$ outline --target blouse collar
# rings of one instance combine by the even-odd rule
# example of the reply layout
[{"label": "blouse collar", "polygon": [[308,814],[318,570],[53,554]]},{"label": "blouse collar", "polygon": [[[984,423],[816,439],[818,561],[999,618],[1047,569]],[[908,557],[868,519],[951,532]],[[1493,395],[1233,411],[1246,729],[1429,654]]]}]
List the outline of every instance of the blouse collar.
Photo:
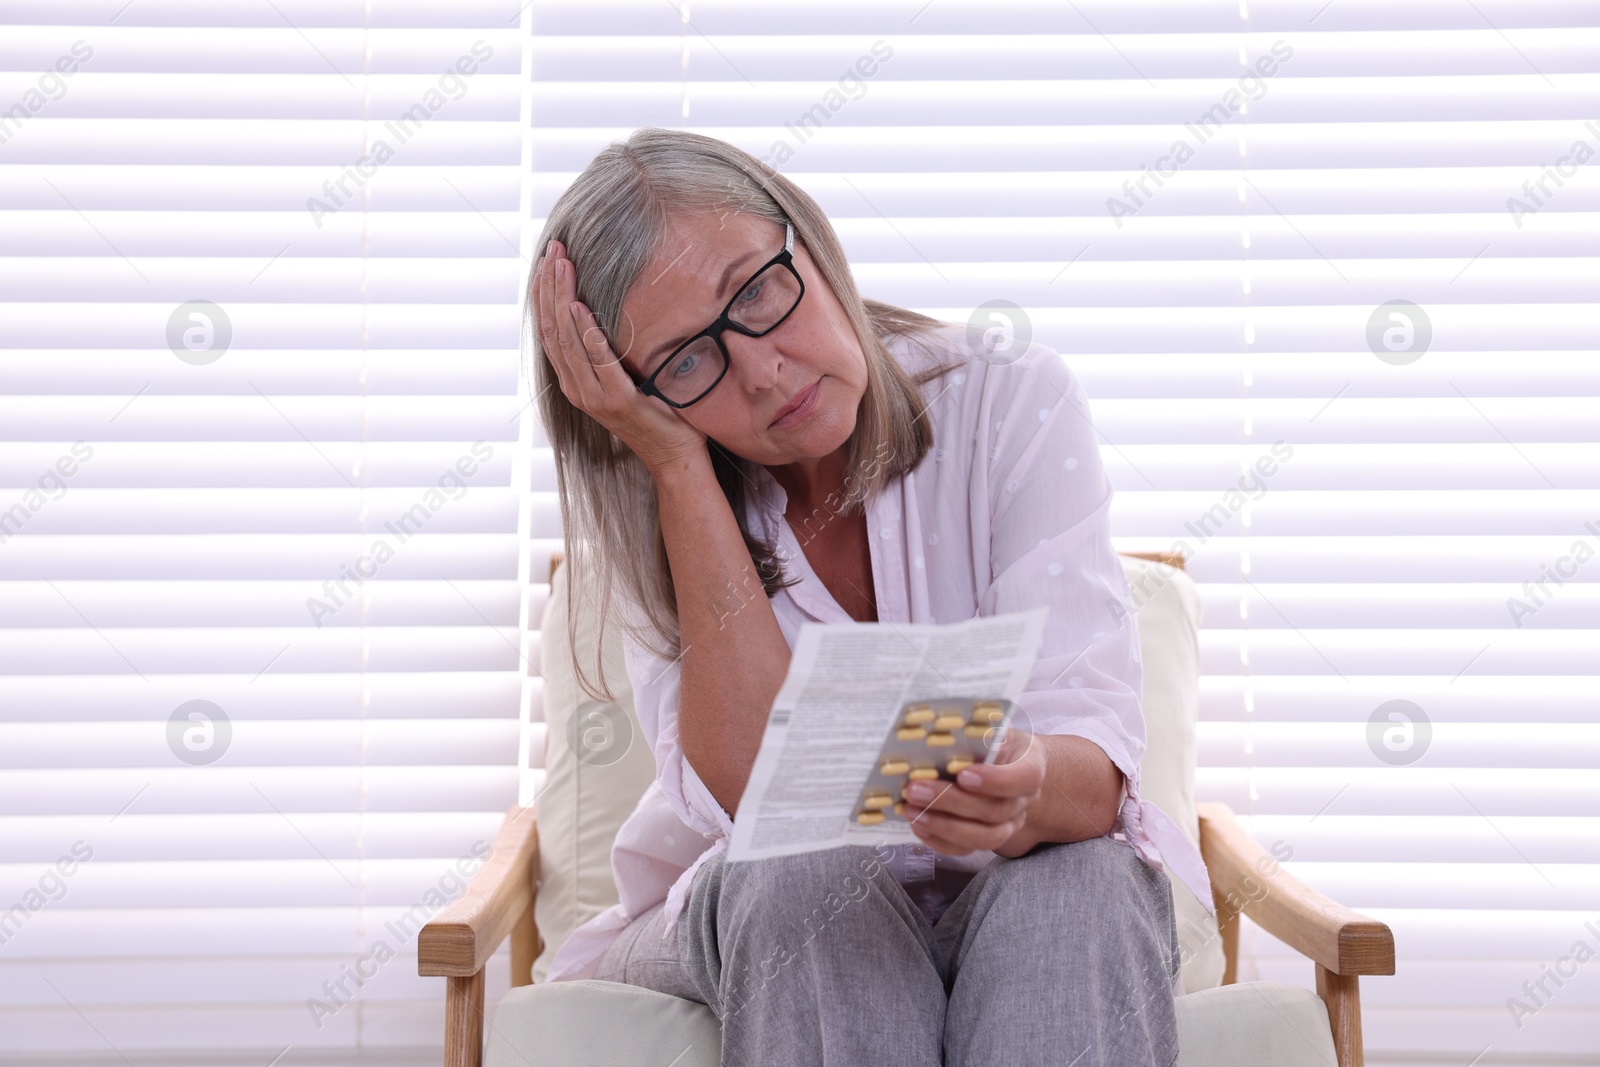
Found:
[{"label": "blouse collar", "polygon": [[779,595],[787,594],[803,612],[818,621],[828,623],[850,623],[855,621],[836,601],[816,574],[786,517],[787,493],[767,468],[760,465],[752,465],[751,480],[754,484],[747,503],[747,519],[753,530],[760,530],[768,543],[774,545],[783,563],[785,576],[791,578],[798,577],[801,581],[782,590]]}]

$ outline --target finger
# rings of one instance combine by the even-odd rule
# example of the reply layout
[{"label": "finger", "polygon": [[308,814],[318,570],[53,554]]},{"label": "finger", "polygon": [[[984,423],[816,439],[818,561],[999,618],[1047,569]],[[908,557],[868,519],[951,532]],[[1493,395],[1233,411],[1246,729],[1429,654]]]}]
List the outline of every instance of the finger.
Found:
[{"label": "finger", "polygon": [[1012,813],[1011,817],[996,820],[967,818],[951,812],[913,807],[908,803],[904,814],[915,830],[924,830],[972,848],[994,848],[1005,841],[1024,820],[1025,811]]},{"label": "finger", "polygon": [[[590,309],[580,301],[572,301],[570,305],[576,326],[580,332],[580,340],[598,374],[618,384],[632,384],[626,372]],[[611,367],[615,369],[601,373],[601,367]]]},{"label": "finger", "polygon": [[[917,782],[908,787],[906,793],[908,807],[926,808],[980,822],[999,823],[1016,816],[1025,806],[1021,796],[991,796],[975,793],[953,783],[933,782]],[[924,800],[918,787],[924,785],[933,786],[931,793]]]},{"label": "finger", "polygon": [[961,788],[970,792],[989,797],[1019,797],[1032,795],[1040,789],[1043,783],[1043,768],[1040,762],[1032,760],[1023,760],[1015,763],[988,765],[976,763],[962,770],[957,776],[957,782]]},{"label": "finger", "polygon": [[553,274],[559,254],[554,247],[547,251],[541,275],[540,292],[543,326],[542,342],[551,360],[562,368],[563,380],[572,391],[569,395],[580,407],[587,407],[586,397],[597,382],[591,360],[577,357],[582,346],[577,341],[571,311],[559,297],[559,287]]},{"label": "finger", "polygon": [[927,818],[912,822],[913,829],[920,842],[942,853],[957,856],[967,855],[973,850],[948,839],[938,832]]},{"label": "finger", "polygon": [[926,810],[914,816],[908,807],[906,814],[912,821],[913,830],[924,843],[958,855],[977,850],[994,850],[1001,847],[1013,836],[1020,825],[1022,820],[1011,820],[997,825],[977,822]]},{"label": "finger", "polygon": [[925,835],[921,837],[922,843],[940,853],[956,857],[963,857],[969,855],[975,850],[962,847],[954,843],[933,835]]},{"label": "finger", "polygon": [[1033,749],[1036,735],[1030,731],[1014,726],[1006,728],[998,741],[992,766],[1006,766],[1022,761]]},{"label": "finger", "polygon": [[[587,365],[594,377],[585,380],[599,381],[598,363],[613,362],[615,357],[611,355],[603,334],[595,323],[595,337],[600,343],[597,350],[591,339],[585,337],[585,330],[579,313],[588,311],[576,299],[575,270],[573,264],[562,255],[563,250],[558,246],[552,257],[550,300],[555,320],[559,344],[573,365],[580,363]],[[574,370],[581,375],[581,367]]]},{"label": "finger", "polygon": [[1012,820],[997,824],[978,822],[935,812],[929,812],[926,817],[917,824],[925,834],[935,837],[964,849],[975,850],[996,850],[1011,838],[1022,823],[1022,819]]},{"label": "finger", "polygon": [[551,309],[550,284],[551,251],[548,247],[535,269],[534,295],[540,344],[543,351],[564,381],[572,381],[570,373],[556,340],[555,319]]}]

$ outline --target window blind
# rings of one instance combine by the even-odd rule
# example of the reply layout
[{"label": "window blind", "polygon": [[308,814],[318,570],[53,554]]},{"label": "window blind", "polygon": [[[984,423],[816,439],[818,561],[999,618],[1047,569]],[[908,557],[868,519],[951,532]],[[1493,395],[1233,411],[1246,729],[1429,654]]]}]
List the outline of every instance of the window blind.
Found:
[{"label": "window blind", "polygon": [[[520,739],[537,754],[538,683],[525,682],[547,553],[559,537],[548,452],[514,384],[514,312],[527,248],[550,204],[600,147],[641,125],[685,126],[738,143],[804,185],[835,221],[864,292],[960,322],[995,300],[1074,365],[1089,392],[1116,498],[1119,548],[1186,549],[1205,600],[1201,796],[1228,801],[1302,879],[1395,927],[1400,973],[1362,983],[1369,1062],[1592,1061],[1600,963],[1571,970],[1600,878],[1594,579],[1575,544],[1600,545],[1593,413],[1595,365],[1597,11],[1581,2],[904,2],[336,4],[273,2],[272,10],[121,0],[71,10],[5,4],[4,106],[23,99],[80,37],[96,52],[0,146],[6,303],[6,486],[48,499],[0,549],[8,613],[1,863],[12,901],[66,856],[65,892],[0,951],[8,1041],[111,1057],[87,1021],[127,1046],[279,1050],[311,1025],[306,1004],[498,822]],[[297,1055],[437,1041],[436,988],[396,958]],[[481,439],[496,450],[467,491],[359,588],[366,626],[354,629],[354,602],[316,626],[306,605]],[[355,166],[478,37],[496,53],[388,162]],[[195,298],[223,307],[235,334],[227,356],[196,369],[167,348],[169,316]],[[1244,975],[1309,984],[1310,968],[1258,931],[1246,931]],[[204,721],[169,716],[203,698],[230,715],[230,758],[195,768],[174,753],[216,744]],[[155,697],[105,638],[166,690]],[[288,820],[357,882],[352,891]],[[167,287],[153,298],[122,256]]]},{"label": "window blind", "polygon": [[[532,528],[531,410],[518,390],[518,343],[528,207],[526,24],[517,3],[275,0],[261,5],[122,0],[0,7],[0,600],[0,1059],[9,1062],[438,1063],[444,980],[416,976],[416,928],[460,893],[517,794],[517,749],[543,587],[527,547],[560,532]],[[504,958],[491,965],[490,989],[508,982]]]},{"label": "window blind", "polygon": [[[533,5],[535,220],[600,147],[644,124],[689,128],[734,142],[802,184],[834,220],[864,293],[959,322],[1000,311],[1069,360],[1085,384],[1115,487],[1114,528],[1121,549],[1185,551],[1204,600],[1200,797],[1227,801],[1297,877],[1394,927],[1400,972],[1361,983],[1368,1063],[1593,1062],[1600,1023],[1600,962],[1573,963],[1578,941],[1600,954],[1594,907],[1600,882],[1596,622],[1600,510],[1596,437],[1597,279],[1600,9],[1581,2],[1149,2],[539,3]],[[1312,966],[1256,929],[1244,934],[1242,976],[1312,985]]]}]

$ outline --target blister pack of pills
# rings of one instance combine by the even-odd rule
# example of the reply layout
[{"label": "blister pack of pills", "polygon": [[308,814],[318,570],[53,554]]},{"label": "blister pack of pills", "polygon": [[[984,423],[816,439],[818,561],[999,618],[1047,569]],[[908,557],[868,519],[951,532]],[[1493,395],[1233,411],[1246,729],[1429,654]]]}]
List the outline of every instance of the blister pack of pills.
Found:
[{"label": "blister pack of pills", "polygon": [[937,779],[953,783],[959,771],[973,763],[994,763],[1015,705],[1010,700],[993,698],[940,697],[907,701],[891,727],[860,794],[853,818],[858,825],[875,825],[890,819],[905,820],[906,799],[904,789],[912,781]]}]

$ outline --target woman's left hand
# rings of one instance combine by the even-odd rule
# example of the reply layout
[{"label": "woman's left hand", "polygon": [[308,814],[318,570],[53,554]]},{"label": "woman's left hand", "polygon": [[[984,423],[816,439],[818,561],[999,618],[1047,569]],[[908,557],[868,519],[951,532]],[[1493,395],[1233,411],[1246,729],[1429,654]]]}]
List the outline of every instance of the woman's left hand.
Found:
[{"label": "woman's left hand", "polygon": [[[1037,843],[1025,830],[1028,808],[1038,799],[1045,783],[1047,767],[1043,745],[1034,744],[1032,733],[1010,728],[995,764],[974,764],[960,772],[955,783],[938,780],[910,783],[904,814],[920,840],[937,851],[957,857],[981,850],[990,850],[1008,858],[1020,856]],[[928,787],[928,799],[918,800],[918,787]]]}]

